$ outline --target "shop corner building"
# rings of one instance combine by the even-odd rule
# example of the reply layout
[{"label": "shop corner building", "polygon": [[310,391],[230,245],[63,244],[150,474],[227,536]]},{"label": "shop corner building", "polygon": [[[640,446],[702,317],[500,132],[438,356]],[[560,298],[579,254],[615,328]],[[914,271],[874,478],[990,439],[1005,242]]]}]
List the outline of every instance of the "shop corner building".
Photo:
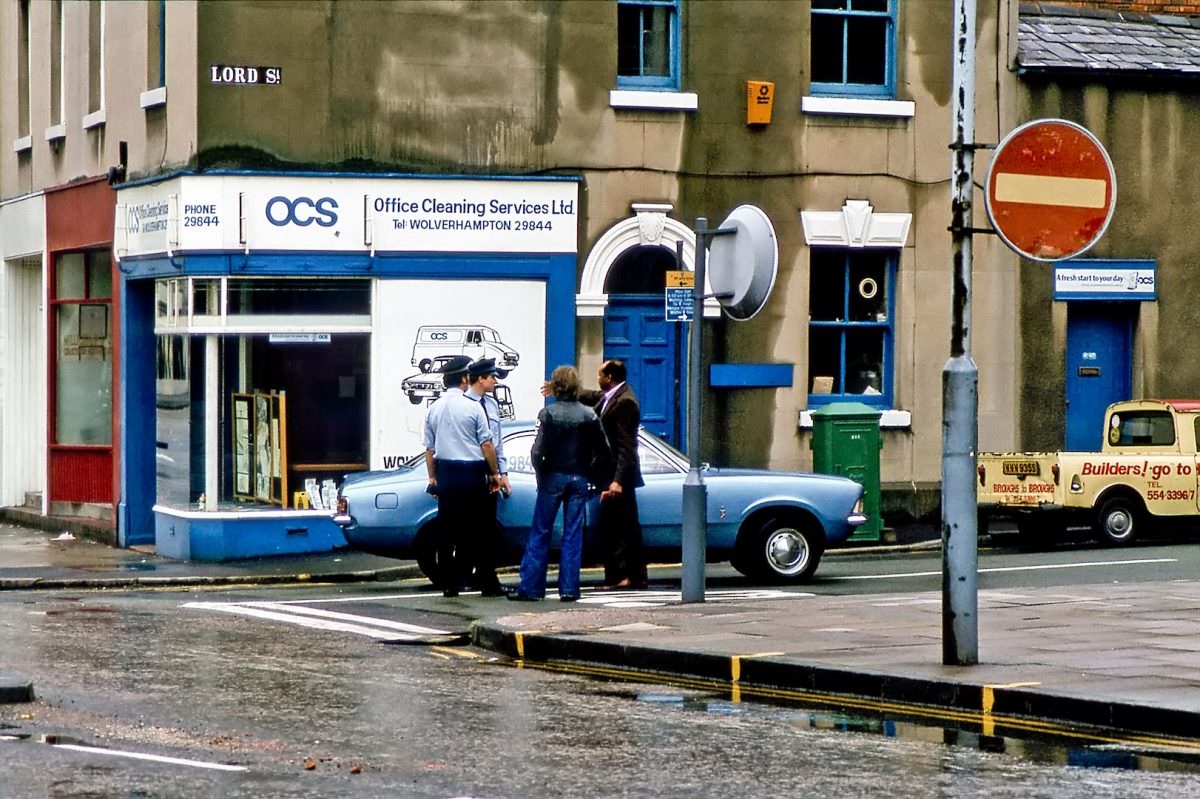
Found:
[{"label": "shop corner building", "polygon": [[[870,2],[866,17],[794,2],[501,2],[467,5],[431,1],[402,3],[7,3],[0,6],[0,311],[0,506],[32,505],[42,515],[91,513],[122,546],[153,542],[162,554],[208,560],[329,549],[342,543],[326,508],[330,484],[350,470],[395,467],[419,450],[418,429],[430,396],[431,337],[458,353],[516,358],[506,379],[518,417],[531,418],[542,402],[536,387],[557,364],[573,362],[589,376],[605,357],[626,359],[648,429],[681,444],[686,414],[686,327],[663,319],[664,273],[695,266],[695,219],[715,224],[742,202],[762,207],[776,228],[780,261],[774,293],[753,321],[731,322],[710,302],[704,313],[703,459],[717,463],[801,470],[811,466],[811,410],[852,399],[882,411],[884,505],[901,521],[935,511],[941,448],[941,375],[950,340],[950,5]],[[980,447],[1015,449],[1028,369],[1029,278],[1017,258],[990,237],[975,240],[973,342],[980,373]],[[1018,23],[1016,2],[979,3],[977,127],[980,140],[997,139],[1033,106],[1013,69]],[[774,83],[773,114],[746,121],[750,81]]]}]

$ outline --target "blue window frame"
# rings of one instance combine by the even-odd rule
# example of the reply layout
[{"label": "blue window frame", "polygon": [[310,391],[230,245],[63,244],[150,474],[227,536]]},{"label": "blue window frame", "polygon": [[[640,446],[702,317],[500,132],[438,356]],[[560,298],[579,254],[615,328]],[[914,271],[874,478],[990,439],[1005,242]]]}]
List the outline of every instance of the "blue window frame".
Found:
[{"label": "blue window frame", "polygon": [[158,0],[147,5],[147,88],[152,90],[166,85],[166,0]]},{"label": "blue window frame", "polygon": [[617,84],[621,88],[659,90],[680,90],[680,30],[681,0],[617,0],[618,29],[617,53],[618,57]]},{"label": "blue window frame", "polygon": [[890,408],[893,400],[892,379],[894,328],[893,324],[894,292],[897,252],[892,250],[813,248],[810,260],[810,316],[808,353],[809,373],[809,408],[837,401],[855,401],[874,406]]},{"label": "blue window frame", "polygon": [[811,29],[811,91],[813,95],[892,98],[895,94],[896,26],[897,0],[812,0]]}]

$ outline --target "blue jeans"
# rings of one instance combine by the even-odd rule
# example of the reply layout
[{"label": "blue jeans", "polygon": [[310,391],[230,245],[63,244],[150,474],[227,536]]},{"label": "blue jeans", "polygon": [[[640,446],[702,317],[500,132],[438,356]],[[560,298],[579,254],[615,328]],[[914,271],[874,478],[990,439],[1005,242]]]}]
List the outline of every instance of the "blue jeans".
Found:
[{"label": "blue jeans", "polygon": [[558,586],[559,596],[579,597],[580,591],[580,573],[584,519],[588,490],[587,480],[583,475],[551,472],[540,477],[531,529],[520,567],[520,581],[518,592],[524,596],[540,599],[545,596],[548,553],[552,528],[561,503],[564,507],[564,520]]}]

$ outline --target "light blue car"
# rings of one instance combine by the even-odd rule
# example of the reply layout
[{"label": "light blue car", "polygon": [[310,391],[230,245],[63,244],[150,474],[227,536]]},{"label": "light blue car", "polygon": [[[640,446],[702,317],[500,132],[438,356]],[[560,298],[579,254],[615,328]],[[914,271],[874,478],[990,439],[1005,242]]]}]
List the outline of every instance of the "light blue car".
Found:
[{"label": "light blue car", "polygon": [[[707,561],[729,560],[739,572],[756,579],[775,582],[799,582],[812,577],[826,548],[843,543],[867,519],[862,512],[862,486],[851,480],[837,476],[707,466],[703,472],[707,490]],[[349,474],[340,487],[335,522],[340,525],[349,544],[356,549],[383,556],[416,560],[424,574],[438,585],[436,546],[436,499],[426,492],[427,474],[422,455],[413,457],[397,470]],[[645,486],[636,491],[647,555],[679,561],[681,542],[682,490],[689,463],[683,454],[644,429],[639,432],[639,451]],[[517,563],[527,537],[537,492],[530,454],[535,433],[532,422],[505,424],[504,445],[512,488],[511,497],[499,500],[497,516],[503,542],[500,563]],[[588,503],[584,562],[598,561],[597,496]],[[557,548],[561,538],[561,512],[551,545]]]}]

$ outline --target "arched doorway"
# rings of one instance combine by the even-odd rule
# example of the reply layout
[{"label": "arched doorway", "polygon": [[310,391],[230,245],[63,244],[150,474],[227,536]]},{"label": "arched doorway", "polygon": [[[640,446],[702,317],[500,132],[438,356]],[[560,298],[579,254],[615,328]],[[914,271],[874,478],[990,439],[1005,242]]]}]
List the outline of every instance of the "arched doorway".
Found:
[{"label": "arched doorway", "polygon": [[603,285],[608,301],[604,316],[603,339],[603,358],[620,359],[626,363],[629,382],[639,398],[642,423],[647,429],[678,447],[682,439],[686,383],[686,329],[681,323],[665,321],[664,308],[665,272],[680,269],[675,252],[664,245],[634,245],[620,253],[612,263]]}]

